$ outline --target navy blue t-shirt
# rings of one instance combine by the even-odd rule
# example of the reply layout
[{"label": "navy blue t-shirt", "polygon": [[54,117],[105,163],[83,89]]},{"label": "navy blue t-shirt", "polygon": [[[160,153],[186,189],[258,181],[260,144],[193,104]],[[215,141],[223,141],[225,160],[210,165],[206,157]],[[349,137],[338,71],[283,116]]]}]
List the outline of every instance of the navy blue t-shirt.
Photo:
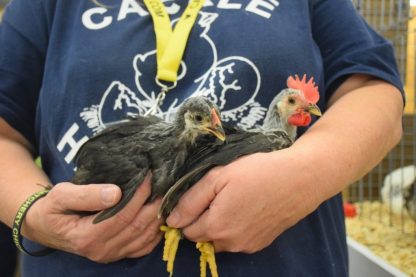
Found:
[{"label": "navy blue t-shirt", "polygon": [[[31,142],[42,159],[44,169],[53,183],[67,181],[73,176],[73,159],[80,145],[110,122],[124,118],[128,113],[144,113],[153,105],[159,89],[155,82],[156,67],[155,42],[152,20],[145,7],[134,0],[101,0],[106,6],[97,6],[88,0],[13,0],[7,8],[0,26],[0,115]],[[389,82],[401,89],[391,44],[374,32],[355,11],[350,0],[212,0],[207,0],[197,19],[189,40],[180,69],[177,87],[168,94],[158,114],[168,119],[184,99],[196,94],[205,95],[218,104],[224,121],[231,121],[244,128],[252,128],[261,124],[272,98],[285,87],[287,77],[294,74],[314,76],[321,95],[319,105],[323,111],[332,93],[349,74],[360,73],[369,74]],[[255,254],[219,253],[217,259],[219,276],[347,276],[348,268],[346,239],[341,196],[337,195],[325,202],[315,211],[279,236],[270,246]],[[167,276],[165,264],[162,260],[162,244],[150,254],[139,259],[127,259],[108,264],[98,264],[78,256],[58,251],[41,258],[23,256],[23,275],[29,276]],[[180,245],[175,265],[175,276],[199,276],[199,254],[194,244],[184,240]],[[167,0],[165,4],[173,22],[177,21],[187,4],[187,0]]]}]

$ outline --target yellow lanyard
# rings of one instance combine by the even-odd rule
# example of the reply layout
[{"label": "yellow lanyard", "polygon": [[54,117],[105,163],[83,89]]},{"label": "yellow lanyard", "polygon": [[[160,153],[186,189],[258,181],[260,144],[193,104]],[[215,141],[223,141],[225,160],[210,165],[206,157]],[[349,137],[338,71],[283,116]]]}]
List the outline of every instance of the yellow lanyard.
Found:
[{"label": "yellow lanyard", "polygon": [[178,70],[182,59],[189,35],[198,14],[203,5],[205,0],[193,0],[190,2],[173,30],[172,29],[170,20],[165,7],[161,0],[144,0],[144,1],[152,17],[154,25],[154,29],[156,37],[157,73],[156,80],[176,83]]}]

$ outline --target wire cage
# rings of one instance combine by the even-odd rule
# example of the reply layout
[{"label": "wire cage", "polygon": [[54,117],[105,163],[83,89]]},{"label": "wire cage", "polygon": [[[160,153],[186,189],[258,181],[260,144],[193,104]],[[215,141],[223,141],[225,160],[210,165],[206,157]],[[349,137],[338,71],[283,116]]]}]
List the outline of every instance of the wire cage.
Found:
[{"label": "wire cage", "polygon": [[348,235],[371,249],[372,251],[410,276],[416,276],[416,137],[415,95],[416,19],[416,7],[410,6],[409,0],[354,0],[353,2],[359,12],[376,31],[391,41],[395,48],[397,63],[406,92],[406,105],[403,120],[404,133],[401,141],[371,172],[344,191],[344,201],[352,203],[357,211],[357,216],[346,219],[347,231]]}]

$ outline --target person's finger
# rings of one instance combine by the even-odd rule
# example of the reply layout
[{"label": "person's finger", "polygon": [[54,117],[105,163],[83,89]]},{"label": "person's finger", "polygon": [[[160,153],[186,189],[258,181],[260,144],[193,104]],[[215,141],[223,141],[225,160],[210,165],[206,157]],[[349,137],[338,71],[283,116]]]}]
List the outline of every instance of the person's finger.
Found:
[{"label": "person's finger", "polygon": [[207,211],[201,215],[197,220],[182,230],[184,236],[190,240],[197,242],[211,241],[212,239],[207,235],[208,227],[209,229],[210,225],[208,222],[209,211]]},{"label": "person's finger", "polygon": [[208,207],[220,190],[215,182],[216,178],[215,177],[218,171],[218,168],[215,168],[198,181],[194,186],[183,195],[177,205],[172,211],[168,217],[166,221],[169,226],[176,228],[181,228],[188,225],[196,220]]},{"label": "person's finger", "polygon": [[120,224],[130,224],[142,207],[150,195],[151,193],[151,180],[152,176],[149,171],[142,184],[139,185],[131,200],[127,203],[125,207],[118,212],[109,219],[104,221],[115,221]]},{"label": "person's finger", "polygon": [[129,236],[127,241],[122,242],[114,240],[109,243],[107,249],[119,249],[119,257],[129,257],[133,255],[137,255],[141,252],[141,255],[148,254],[148,250],[153,250],[149,248],[149,244],[155,246],[155,240],[160,241],[162,237],[162,233],[160,230],[160,222],[157,220],[153,220],[147,227],[146,229],[142,231],[139,235],[132,234]]},{"label": "person's finger", "polygon": [[159,233],[153,239],[153,240],[148,243],[148,244],[141,248],[139,247],[135,247],[136,251],[132,252],[125,257],[130,258],[137,258],[150,254],[160,242],[162,238],[163,234]]},{"label": "person's finger", "polygon": [[141,229],[145,229],[150,223],[156,220],[157,221],[161,224],[162,224],[163,220],[158,218],[158,211],[160,206],[161,200],[162,199],[158,199],[153,202],[145,205],[144,205],[136,217],[130,225],[133,228],[137,231]]},{"label": "person's finger", "polygon": [[60,183],[53,187],[53,189],[49,192],[47,196],[52,202],[53,206],[58,212],[67,211],[98,211],[115,205],[121,199],[121,192],[120,188],[112,184],[100,184],[78,185],[64,182],[66,183]]},{"label": "person's finger", "polygon": [[160,239],[163,234],[160,229],[160,225],[161,225],[159,221],[155,220],[150,224],[139,238],[134,242],[129,245],[130,253],[137,251],[137,249],[144,248],[149,244],[153,242],[156,238]]},{"label": "person's finger", "polygon": [[149,228],[151,224],[157,226],[153,228],[155,234],[159,232],[159,227],[162,223],[162,220],[157,218],[158,208],[160,204],[160,199],[154,203],[149,204],[142,207],[139,212],[133,220],[128,225],[124,227],[122,231],[115,236],[110,239],[109,243],[115,245],[125,245],[130,244],[133,238],[135,239],[142,236],[146,236],[144,234]]}]

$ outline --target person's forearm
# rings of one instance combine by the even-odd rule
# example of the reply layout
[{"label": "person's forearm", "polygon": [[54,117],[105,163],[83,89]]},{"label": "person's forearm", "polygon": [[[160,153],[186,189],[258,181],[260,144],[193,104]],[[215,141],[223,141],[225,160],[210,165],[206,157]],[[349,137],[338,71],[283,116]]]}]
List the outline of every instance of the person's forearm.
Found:
[{"label": "person's forearm", "polygon": [[[9,133],[2,128],[0,128],[0,168],[0,220],[10,226],[18,209],[28,196],[43,189],[38,184],[46,185],[49,181],[45,175],[35,164],[29,150],[20,143],[13,140],[9,137]],[[7,134],[5,138],[1,133]]]},{"label": "person's forearm", "polygon": [[359,179],[379,163],[382,159],[400,140],[402,133],[401,117],[403,108],[401,95],[396,88],[382,81],[372,80],[363,83],[360,88],[356,88],[348,92],[348,85],[340,88],[334,96],[335,100],[322,118],[291,146],[304,156],[306,161],[313,163],[314,170],[307,173],[311,182],[309,193],[317,197],[318,202],[325,200],[339,192],[353,182]]}]

